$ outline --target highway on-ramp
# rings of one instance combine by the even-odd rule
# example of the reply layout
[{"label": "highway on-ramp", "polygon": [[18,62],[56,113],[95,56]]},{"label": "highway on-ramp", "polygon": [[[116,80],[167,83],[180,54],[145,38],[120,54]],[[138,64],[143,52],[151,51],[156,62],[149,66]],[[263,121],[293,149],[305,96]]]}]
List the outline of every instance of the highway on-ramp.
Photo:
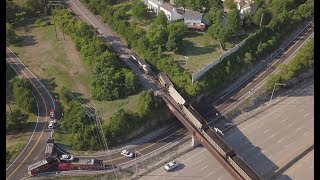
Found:
[{"label": "highway on-ramp", "polygon": [[48,115],[48,111],[54,108],[54,101],[49,92],[43,85],[32,73],[20,60],[9,48],[6,48],[6,60],[19,76],[25,79],[29,80],[32,85],[32,91],[35,97],[37,104],[38,109],[37,116],[37,121],[33,134],[30,139],[30,140],[24,148],[23,150],[13,162],[6,170],[6,179],[20,179],[27,175],[27,167],[31,164],[40,160],[44,159],[45,155],[44,150],[46,143],[47,139],[51,136],[51,130],[47,130]]}]

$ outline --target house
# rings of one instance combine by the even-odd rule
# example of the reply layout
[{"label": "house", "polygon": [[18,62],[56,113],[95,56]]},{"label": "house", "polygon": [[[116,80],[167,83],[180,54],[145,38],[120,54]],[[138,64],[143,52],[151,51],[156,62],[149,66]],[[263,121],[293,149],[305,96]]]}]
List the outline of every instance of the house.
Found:
[{"label": "house", "polygon": [[147,6],[148,9],[152,10],[157,14],[159,13],[161,5],[163,4],[163,1],[161,0],[143,0],[143,1]]},{"label": "house", "polygon": [[184,23],[187,28],[197,29],[199,30],[203,30],[205,28],[205,24],[203,23],[202,22],[202,18],[203,14],[199,12],[195,11],[187,10],[186,12],[185,10],[184,19]]},{"label": "house", "polygon": [[169,22],[176,21],[176,20],[184,18],[183,13],[184,12],[179,12],[176,7],[176,6],[173,5],[168,3],[163,3],[160,8],[160,11],[164,12]]}]

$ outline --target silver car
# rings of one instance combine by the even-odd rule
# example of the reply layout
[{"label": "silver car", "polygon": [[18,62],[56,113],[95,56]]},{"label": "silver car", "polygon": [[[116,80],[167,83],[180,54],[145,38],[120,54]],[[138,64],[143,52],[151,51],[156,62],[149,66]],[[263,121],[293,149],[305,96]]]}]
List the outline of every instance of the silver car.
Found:
[{"label": "silver car", "polygon": [[177,161],[174,161],[170,162],[164,166],[164,168],[167,172],[170,171],[175,168],[179,166],[179,163]]}]

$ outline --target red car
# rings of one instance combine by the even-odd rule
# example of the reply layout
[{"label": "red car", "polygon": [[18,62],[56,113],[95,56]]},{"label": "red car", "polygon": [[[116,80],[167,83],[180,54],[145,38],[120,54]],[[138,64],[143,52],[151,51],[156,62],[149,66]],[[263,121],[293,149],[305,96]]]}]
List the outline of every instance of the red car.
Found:
[{"label": "red car", "polygon": [[73,170],[74,169],[74,165],[70,163],[60,163],[58,166],[58,171],[66,171]]}]

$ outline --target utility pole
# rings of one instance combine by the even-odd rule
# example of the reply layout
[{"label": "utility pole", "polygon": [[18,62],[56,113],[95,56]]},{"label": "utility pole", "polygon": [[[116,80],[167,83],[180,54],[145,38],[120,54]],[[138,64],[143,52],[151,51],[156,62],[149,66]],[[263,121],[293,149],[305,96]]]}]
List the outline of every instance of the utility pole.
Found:
[{"label": "utility pole", "polygon": [[279,83],[275,83],[273,89],[269,103],[271,103],[271,101],[273,97],[274,92],[276,85],[280,85],[285,86],[285,84]]}]

